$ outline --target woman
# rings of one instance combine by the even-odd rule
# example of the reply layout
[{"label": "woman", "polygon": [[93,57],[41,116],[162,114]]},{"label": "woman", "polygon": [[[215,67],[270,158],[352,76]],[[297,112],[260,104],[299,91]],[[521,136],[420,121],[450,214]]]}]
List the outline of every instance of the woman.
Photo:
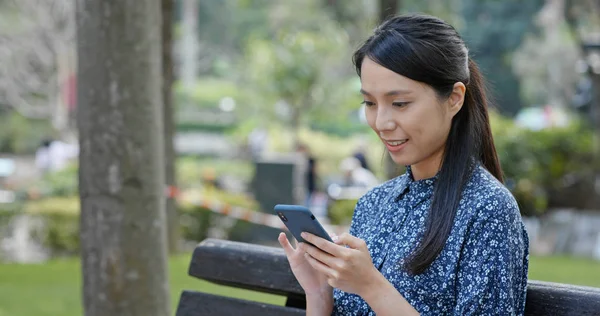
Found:
[{"label": "woman", "polygon": [[307,315],[448,315],[512,315],[524,313],[528,263],[528,240],[515,199],[502,184],[502,173],[492,138],[483,81],[476,65],[469,57],[465,44],[452,26],[434,17],[419,15],[393,17],[376,29],[375,33],[355,52],[353,59],[360,79],[368,124],[382,140],[396,164],[408,166],[406,173],[375,188],[358,200],[349,233],[340,235],[333,244],[310,234],[304,238],[316,247],[303,243],[294,250],[283,233],[279,238],[294,274],[306,293]]}]

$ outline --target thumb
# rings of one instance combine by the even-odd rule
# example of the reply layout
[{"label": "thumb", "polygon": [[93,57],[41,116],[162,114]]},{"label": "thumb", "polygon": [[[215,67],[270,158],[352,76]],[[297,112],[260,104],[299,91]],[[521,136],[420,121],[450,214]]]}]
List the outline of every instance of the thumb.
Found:
[{"label": "thumb", "polygon": [[292,256],[293,255],[295,250],[294,249],[291,245],[285,233],[281,232],[279,236],[278,235],[278,240],[283,249],[285,253],[288,258]]},{"label": "thumb", "polygon": [[366,243],[361,239],[353,236],[347,233],[344,233],[339,236],[335,242],[337,244],[342,245],[346,245],[353,249],[360,249],[358,250],[366,249]]}]

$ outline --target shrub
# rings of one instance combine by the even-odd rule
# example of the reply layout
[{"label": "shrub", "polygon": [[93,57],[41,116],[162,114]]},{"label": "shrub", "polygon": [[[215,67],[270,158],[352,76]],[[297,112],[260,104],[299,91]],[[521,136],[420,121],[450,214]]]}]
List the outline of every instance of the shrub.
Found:
[{"label": "shrub", "polygon": [[[574,184],[593,180],[590,177],[599,166],[597,161],[593,160],[593,134],[591,130],[583,125],[575,123],[567,127],[546,129],[535,131],[520,128],[505,120],[496,119],[493,126],[497,149],[505,175],[507,186],[515,196],[524,215],[542,215],[548,208],[559,207],[585,207],[586,199],[582,194],[581,187],[577,188]],[[591,182],[583,187],[592,187]],[[574,194],[581,196],[575,199]]]},{"label": "shrub", "polygon": [[328,216],[332,224],[337,225],[349,225],[352,219],[352,216],[356,206],[357,200],[337,200],[331,203],[328,213]]},{"label": "shrub", "polygon": [[49,137],[46,135],[53,135],[52,123],[48,120],[39,120],[29,119],[20,115],[17,112],[0,109],[0,152],[20,154],[29,154],[34,153],[40,144],[43,137]]},{"label": "shrub", "polygon": [[[29,215],[42,222],[42,228],[35,230],[33,238],[49,249],[52,255],[73,255],[79,253],[80,249],[79,230],[80,203],[77,196],[68,197],[49,197],[33,201],[27,201],[24,205],[22,212],[13,213],[1,212],[0,217],[1,223],[9,221],[11,217],[23,214]],[[205,208],[187,203],[181,203],[179,206],[182,235],[184,239],[198,242],[206,238],[208,229],[221,215],[212,212]],[[252,209],[258,209],[255,201],[243,195],[236,195],[217,190],[206,189],[197,191],[190,194],[197,194],[203,198]],[[227,231],[240,238],[248,228],[250,224],[239,221]]]}]

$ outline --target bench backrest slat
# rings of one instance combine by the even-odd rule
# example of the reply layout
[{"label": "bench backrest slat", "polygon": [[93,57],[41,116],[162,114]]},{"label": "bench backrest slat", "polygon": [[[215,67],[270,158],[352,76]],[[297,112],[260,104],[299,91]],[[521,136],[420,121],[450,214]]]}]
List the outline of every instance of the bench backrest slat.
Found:
[{"label": "bench backrest slat", "polygon": [[[292,274],[282,249],[251,244],[212,239],[207,239],[198,245],[195,250],[189,270],[189,275],[220,284],[263,292],[284,295],[291,298],[287,303],[294,302],[289,306],[302,306],[301,301],[304,294],[302,289]],[[526,307],[526,315],[600,315],[600,289],[562,284],[534,281],[529,281]]]},{"label": "bench backrest slat", "polygon": [[596,288],[576,286],[546,282],[534,281],[529,281],[528,286],[526,305],[526,315],[600,315],[600,289]]},{"label": "bench backrest slat", "polygon": [[282,249],[251,244],[212,239],[206,239],[195,249],[189,269],[189,275],[219,284],[260,291],[274,294],[287,295],[291,293],[304,296],[304,292],[293,275]]},{"label": "bench backrest slat", "polygon": [[305,315],[305,310],[248,301],[198,292],[188,291],[184,291],[181,295],[177,311],[176,316],[206,316],[233,315],[256,316],[294,316]]}]

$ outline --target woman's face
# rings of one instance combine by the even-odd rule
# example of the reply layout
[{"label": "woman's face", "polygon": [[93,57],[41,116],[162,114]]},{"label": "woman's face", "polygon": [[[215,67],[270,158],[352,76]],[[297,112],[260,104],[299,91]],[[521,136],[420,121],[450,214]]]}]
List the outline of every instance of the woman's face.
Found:
[{"label": "woman's face", "polygon": [[419,172],[425,176],[433,176],[439,169],[445,143],[449,133],[453,116],[461,109],[464,98],[465,86],[460,82],[455,84],[452,94],[445,100],[440,100],[434,89],[423,83],[415,81],[400,75],[384,67],[365,57],[361,69],[361,92],[364,96],[366,116],[369,125],[375,131],[387,148],[396,164],[403,165],[412,165],[413,172]]}]

